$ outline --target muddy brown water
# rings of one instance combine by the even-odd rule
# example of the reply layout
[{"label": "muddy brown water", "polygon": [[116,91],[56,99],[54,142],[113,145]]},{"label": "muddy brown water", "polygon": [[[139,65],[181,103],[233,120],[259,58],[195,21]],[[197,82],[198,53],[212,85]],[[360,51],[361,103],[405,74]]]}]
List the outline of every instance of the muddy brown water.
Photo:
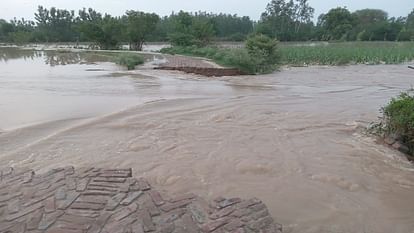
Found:
[{"label": "muddy brown water", "polygon": [[13,50],[4,52],[0,64],[0,145],[0,166],[27,166],[43,172],[58,165],[132,167],[136,176],[146,176],[156,187],[173,192],[192,192],[207,198],[224,196],[257,197],[265,201],[276,221],[284,225],[284,232],[331,232],[414,233],[414,166],[399,153],[379,144],[364,134],[363,128],[378,117],[380,108],[391,98],[414,84],[414,73],[404,65],[290,68],[270,75],[223,78],[207,78],[174,72],[144,69],[128,72],[99,58],[74,54],[76,64],[50,65],[49,57],[55,55],[59,61],[61,55]]}]

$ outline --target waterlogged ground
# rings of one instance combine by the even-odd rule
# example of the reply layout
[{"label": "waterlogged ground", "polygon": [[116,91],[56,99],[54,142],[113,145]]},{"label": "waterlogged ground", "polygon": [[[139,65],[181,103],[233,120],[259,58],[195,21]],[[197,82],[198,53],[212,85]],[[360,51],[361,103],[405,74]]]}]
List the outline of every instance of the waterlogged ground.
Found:
[{"label": "waterlogged ground", "polygon": [[43,172],[58,165],[132,167],[136,176],[144,176],[159,188],[174,192],[191,191],[204,197],[227,196],[257,197],[265,201],[276,221],[284,224],[284,232],[299,232],[326,233],[331,232],[414,233],[414,167],[400,154],[374,142],[370,137],[364,136],[362,128],[378,116],[378,109],[392,97],[414,84],[414,73],[404,65],[291,68],[274,74],[254,77],[206,78],[178,73],[145,69],[129,72],[99,59],[82,58],[81,65],[51,66],[45,63],[50,55],[42,53],[35,56],[10,58],[15,52],[8,51],[0,63],[0,128],[4,129],[0,136],[0,166],[27,166]]}]

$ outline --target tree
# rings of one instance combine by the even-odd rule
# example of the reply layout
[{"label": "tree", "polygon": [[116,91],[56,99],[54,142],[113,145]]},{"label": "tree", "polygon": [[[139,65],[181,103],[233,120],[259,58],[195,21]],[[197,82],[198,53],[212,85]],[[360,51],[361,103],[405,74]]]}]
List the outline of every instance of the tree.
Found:
[{"label": "tree", "polygon": [[310,39],[310,37],[304,38],[300,38],[299,35],[303,36],[303,33],[301,31],[304,25],[313,25],[311,21],[314,13],[314,9],[309,5],[307,0],[291,0],[287,1],[283,0],[273,0],[266,6],[266,11],[262,14],[261,19],[258,26],[258,32],[265,34],[272,37],[277,38],[282,41]]},{"label": "tree", "polygon": [[78,36],[74,29],[75,14],[74,11],[70,11],[63,9],[58,9],[52,6],[49,10],[39,5],[37,12],[35,15],[36,24],[37,26],[35,34],[38,40],[49,42],[55,42],[72,41],[76,40]]},{"label": "tree", "polygon": [[309,5],[308,0],[299,0],[298,3],[297,7],[296,24],[296,33],[298,33],[300,29],[301,25],[310,23],[312,18],[313,18],[314,12],[314,8],[313,8]]},{"label": "tree", "polygon": [[18,20],[15,18],[10,22],[12,27],[11,28],[10,32],[8,33],[7,40],[18,44],[22,44],[30,42],[33,40],[32,34],[35,29],[35,24],[33,21],[22,19]]},{"label": "tree", "polygon": [[7,41],[9,34],[13,32],[13,25],[2,19],[0,19],[0,41]]},{"label": "tree", "polygon": [[411,13],[407,16],[406,23],[406,25],[407,29],[414,30],[414,8]]},{"label": "tree", "polygon": [[213,25],[215,33],[215,36],[222,40],[240,41],[244,41],[249,34],[253,32],[254,28],[254,24],[252,20],[248,17],[240,17],[236,15],[224,14],[220,14],[216,15],[211,15],[211,21]]},{"label": "tree", "polygon": [[210,21],[211,20],[204,18],[197,17],[193,19],[192,26],[192,31],[194,38],[194,43],[199,46],[205,46],[211,43],[212,40],[215,34],[214,27]]},{"label": "tree", "polygon": [[113,49],[117,49],[120,41],[122,37],[123,26],[124,26],[121,22],[120,18],[116,18],[109,15],[102,16],[101,14],[90,8],[87,12],[85,9],[79,13],[78,31],[81,33],[83,38],[95,43],[99,48],[104,50]]},{"label": "tree", "polygon": [[375,40],[384,40],[384,37],[386,37],[388,26],[388,13],[382,10],[376,9],[365,9],[361,10],[355,11],[352,15],[355,19],[357,23],[352,31],[354,36],[350,36],[350,39],[355,39],[355,34],[357,34],[358,40],[368,41]]},{"label": "tree", "polygon": [[173,15],[171,16],[173,24],[174,31],[169,35],[169,39],[170,41],[173,45],[182,46],[189,46],[194,44],[194,34],[193,36],[191,29],[192,31],[191,25],[192,27],[192,17],[188,12],[180,11],[177,15]]},{"label": "tree", "polygon": [[177,15],[171,15],[174,27],[174,31],[169,35],[170,41],[173,45],[184,46],[192,46],[190,45],[204,46],[210,43],[215,34],[214,27],[208,15],[204,13],[193,15],[187,12],[180,11]]},{"label": "tree", "polygon": [[130,46],[130,49],[133,50],[141,51],[144,43],[151,33],[155,30],[160,19],[158,15],[136,11],[127,11],[126,15],[127,17],[127,22],[126,31]]},{"label": "tree", "polygon": [[338,7],[339,8],[332,9],[326,14],[320,17],[319,18],[318,26],[322,29],[322,40],[334,40],[347,39],[348,34],[352,29],[355,24],[355,19],[350,12],[346,8]]}]

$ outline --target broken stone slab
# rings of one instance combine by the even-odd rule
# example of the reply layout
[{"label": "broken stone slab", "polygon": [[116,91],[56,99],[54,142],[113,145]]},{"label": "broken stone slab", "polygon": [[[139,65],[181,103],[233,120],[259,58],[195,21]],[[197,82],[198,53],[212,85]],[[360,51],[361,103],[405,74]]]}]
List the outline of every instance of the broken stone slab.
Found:
[{"label": "broken stone slab", "polygon": [[90,168],[77,169],[69,167],[54,169],[45,174],[38,175],[27,170],[13,169],[0,169],[1,173],[6,178],[0,180],[0,187],[7,187],[7,190],[1,189],[0,198],[0,211],[2,207],[6,214],[0,214],[0,231],[20,232],[20,229],[35,233],[58,232],[72,233],[79,232],[85,233],[122,232],[155,232],[162,233],[185,232],[211,232],[215,233],[246,232],[258,232],[281,233],[281,226],[274,222],[265,204],[256,198],[245,200],[238,198],[217,198],[209,202],[191,193],[178,195],[172,198],[165,192],[161,193],[155,189],[143,178],[137,179],[130,177],[132,170],[128,169],[112,169]]}]

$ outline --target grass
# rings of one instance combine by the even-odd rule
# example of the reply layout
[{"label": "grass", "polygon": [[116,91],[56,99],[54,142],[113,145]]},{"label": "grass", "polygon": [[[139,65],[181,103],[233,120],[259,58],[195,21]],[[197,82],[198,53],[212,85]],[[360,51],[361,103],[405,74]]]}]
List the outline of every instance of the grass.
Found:
[{"label": "grass", "polygon": [[114,59],[115,63],[119,65],[127,67],[128,70],[132,70],[135,69],[136,66],[139,65],[143,64],[145,61],[144,57],[142,55],[130,53],[120,53],[122,54],[117,54]]},{"label": "grass", "polygon": [[396,64],[413,61],[414,59],[414,42],[344,42],[340,43],[307,43],[303,44],[291,43],[281,43],[280,50],[282,58],[282,64],[287,65],[297,65],[301,66],[306,65],[335,65],[358,64]]}]

